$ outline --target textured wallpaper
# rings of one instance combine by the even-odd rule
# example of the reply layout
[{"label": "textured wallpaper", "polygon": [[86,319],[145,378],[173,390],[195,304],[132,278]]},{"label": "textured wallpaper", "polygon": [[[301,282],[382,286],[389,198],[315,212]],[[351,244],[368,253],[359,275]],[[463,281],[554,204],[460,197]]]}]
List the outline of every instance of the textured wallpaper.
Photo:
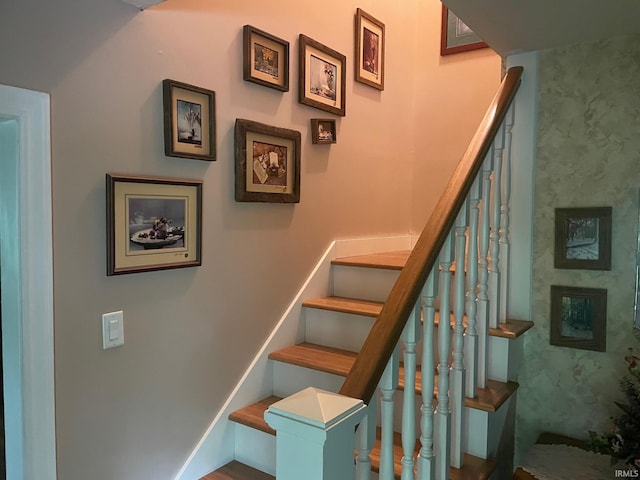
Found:
[{"label": "textured wallpaper", "polygon": [[[540,54],[538,141],[535,192],[532,316],[535,326],[525,337],[525,362],[519,376],[517,419],[517,462],[543,430],[586,439],[588,430],[602,431],[610,428],[610,417],[618,413],[613,401],[620,398],[618,383],[625,370],[624,355],[628,347],[640,348],[640,343],[631,335],[640,183],[640,35],[544,51]],[[612,271],[566,270],[554,269],[554,209],[560,207],[590,207],[612,206]],[[550,288],[551,284],[571,286],[606,288],[608,292],[606,352],[596,352],[549,345]]]}]

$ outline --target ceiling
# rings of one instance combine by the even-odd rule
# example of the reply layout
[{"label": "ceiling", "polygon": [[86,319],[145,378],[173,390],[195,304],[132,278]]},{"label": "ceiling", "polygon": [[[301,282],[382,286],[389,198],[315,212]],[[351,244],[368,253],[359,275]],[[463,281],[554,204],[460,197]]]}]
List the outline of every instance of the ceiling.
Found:
[{"label": "ceiling", "polygon": [[566,45],[586,41],[593,41],[616,36],[640,33],[640,0],[448,0],[443,0],[444,4],[458,16],[499,54],[505,56],[510,54]]}]

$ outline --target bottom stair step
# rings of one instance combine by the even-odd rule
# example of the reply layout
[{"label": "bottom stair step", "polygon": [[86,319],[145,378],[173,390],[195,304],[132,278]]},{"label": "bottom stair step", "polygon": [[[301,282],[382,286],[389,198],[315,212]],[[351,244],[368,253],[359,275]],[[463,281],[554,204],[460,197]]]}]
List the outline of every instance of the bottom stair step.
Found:
[{"label": "bottom stair step", "polygon": [[[230,414],[229,418],[233,421],[271,434],[276,434],[264,421],[264,411],[273,403],[281,399],[276,396],[270,396],[260,401],[238,410]],[[491,459],[484,459],[464,454],[464,466],[460,469],[450,468],[450,480],[481,480],[488,479],[497,466],[496,462]],[[400,433],[394,432],[394,472],[397,479],[401,479],[401,460],[403,455],[402,450]],[[251,478],[256,480],[271,479],[275,478],[260,472],[261,476],[246,477],[240,476],[228,476],[230,473],[223,473],[219,476],[215,476],[221,469],[205,477],[200,480],[238,480]],[[378,429],[376,443],[370,454],[373,471],[378,472],[380,459],[380,430]],[[256,470],[237,462],[233,462],[222,468],[226,468],[234,464],[239,465],[247,469]],[[416,440],[416,455],[419,451],[419,442]]]},{"label": "bottom stair step", "polygon": [[234,460],[226,465],[200,479],[201,480],[275,480],[275,477],[241,463]]}]

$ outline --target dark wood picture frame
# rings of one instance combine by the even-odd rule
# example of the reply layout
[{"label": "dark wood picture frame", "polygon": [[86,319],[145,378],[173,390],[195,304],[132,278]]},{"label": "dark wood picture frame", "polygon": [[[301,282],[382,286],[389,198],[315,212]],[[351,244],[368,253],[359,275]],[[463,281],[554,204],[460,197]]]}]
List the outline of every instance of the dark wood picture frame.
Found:
[{"label": "dark wood picture frame", "polygon": [[456,15],[443,5],[442,8],[441,33],[441,39],[440,52],[442,56],[452,54],[479,49],[487,48],[488,44],[483,41],[470,29]]},{"label": "dark wood picture frame", "polygon": [[611,237],[612,207],[589,207],[585,208],[555,208],[555,233],[554,268],[561,269],[611,270]]},{"label": "dark wood picture frame", "polygon": [[241,202],[299,203],[300,197],[301,135],[299,131],[276,127],[245,119],[237,119],[235,125],[235,200]]},{"label": "dark wood picture frame", "polygon": [[215,91],[210,90],[169,79],[164,79],[163,84],[163,108],[165,155],[169,156],[187,158],[208,161],[216,161]]},{"label": "dark wood picture frame", "polygon": [[607,303],[607,290],[598,288],[588,288],[552,285],[551,290],[550,335],[550,344],[559,346],[604,352],[606,348],[606,325]]},{"label": "dark wood picture frame", "polygon": [[250,25],[244,25],[243,30],[243,79],[263,86],[284,92],[289,91],[289,42]]},{"label": "dark wood picture frame", "polygon": [[107,276],[197,266],[201,265],[202,231],[202,181],[198,180],[106,173],[106,192]]},{"label": "dark wood picture frame", "polygon": [[312,144],[331,144],[336,143],[337,139],[336,123],[335,119],[318,118],[310,119],[311,125]]},{"label": "dark wood picture frame", "polygon": [[355,19],[355,80],[359,82],[380,90],[384,90],[385,56],[385,47],[386,43],[385,34],[385,24],[361,9],[357,7]]},{"label": "dark wood picture frame", "polygon": [[306,105],[341,116],[346,116],[346,57],[340,53],[301,33],[299,39],[299,103]]}]

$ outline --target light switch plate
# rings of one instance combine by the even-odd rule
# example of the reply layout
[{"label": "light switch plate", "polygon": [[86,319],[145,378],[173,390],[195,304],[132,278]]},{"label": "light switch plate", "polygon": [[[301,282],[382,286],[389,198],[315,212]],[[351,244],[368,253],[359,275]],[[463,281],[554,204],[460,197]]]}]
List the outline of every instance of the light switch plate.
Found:
[{"label": "light switch plate", "polygon": [[117,311],[115,312],[107,313],[102,315],[103,349],[113,348],[124,344],[123,311]]}]

